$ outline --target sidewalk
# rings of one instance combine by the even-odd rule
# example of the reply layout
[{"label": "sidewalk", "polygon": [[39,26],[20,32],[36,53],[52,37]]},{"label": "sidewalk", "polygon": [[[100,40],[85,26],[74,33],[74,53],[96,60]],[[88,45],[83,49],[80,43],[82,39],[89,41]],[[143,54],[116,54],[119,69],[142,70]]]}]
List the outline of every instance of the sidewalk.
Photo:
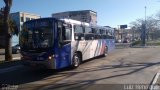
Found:
[{"label": "sidewalk", "polygon": [[0,55],[1,55],[5,54],[5,49],[0,49]]},{"label": "sidewalk", "polygon": [[4,56],[5,50],[4,49],[0,49],[0,69],[5,68],[6,68],[19,65],[21,64],[20,55],[21,54],[12,54],[13,56],[13,60],[11,61],[5,61],[5,54]]},{"label": "sidewalk", "polygon": [[[3,61],[5,61],[5,49],[0,49],[0,62]],[[13,60],[15,60],[20,59],[20,55],[18,54],[12,54],[13,56]]]},{"label": "sidewalk", "polygon": [[[13,55],[13,57],[12,61],[19,60],[20,60],[20,56],[18,55]],[[0,55],[0,62],[1,62],[5,61],[5,55]]]}]

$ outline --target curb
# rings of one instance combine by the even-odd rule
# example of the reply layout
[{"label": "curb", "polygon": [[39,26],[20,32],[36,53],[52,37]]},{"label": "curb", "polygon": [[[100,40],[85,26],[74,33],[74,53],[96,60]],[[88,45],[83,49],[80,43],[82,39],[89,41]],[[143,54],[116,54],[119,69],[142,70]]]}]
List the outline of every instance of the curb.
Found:
[{"label": "curb", "polygon": [[131,46],[131,48],[156,48],[160,47],[160,46]]},{"label": "curb", "polygon": [[21,59],[21,57],[14,57],[13,60]]},{"label": "curb", "polygon": [[[20,60],[22,58],[20,57],[15,57],[11,59],[15,60]],[[4,59],[0,59],[0,61],[6,61]]]}]

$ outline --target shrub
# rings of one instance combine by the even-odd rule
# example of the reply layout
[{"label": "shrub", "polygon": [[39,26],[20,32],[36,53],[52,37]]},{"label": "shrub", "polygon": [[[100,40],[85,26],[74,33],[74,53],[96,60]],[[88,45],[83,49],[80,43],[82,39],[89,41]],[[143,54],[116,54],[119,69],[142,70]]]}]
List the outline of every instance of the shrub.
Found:
[{"label": "shrub", "polygon": [[142,41],[140,39],[139,41],[135,41],[130,44],[133,46],[137,46],[138,44],[138,46],[142,44]]}]

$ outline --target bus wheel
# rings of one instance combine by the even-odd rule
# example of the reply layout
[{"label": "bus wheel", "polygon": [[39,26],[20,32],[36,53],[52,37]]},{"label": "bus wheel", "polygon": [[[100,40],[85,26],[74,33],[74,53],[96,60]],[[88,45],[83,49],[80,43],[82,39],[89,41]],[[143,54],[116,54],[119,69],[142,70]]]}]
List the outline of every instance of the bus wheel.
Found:
[{"label": "bus wheel", "polygon": [[104,54],[101,56],[106,57],[108,54],[108,47],[105,47]]},{"label": "bus wheel", "polygon": [[78,54],[76,53],[75,53],[72,60],[72,66],[73,68],[77,68],[80,64],[80,58]]}]

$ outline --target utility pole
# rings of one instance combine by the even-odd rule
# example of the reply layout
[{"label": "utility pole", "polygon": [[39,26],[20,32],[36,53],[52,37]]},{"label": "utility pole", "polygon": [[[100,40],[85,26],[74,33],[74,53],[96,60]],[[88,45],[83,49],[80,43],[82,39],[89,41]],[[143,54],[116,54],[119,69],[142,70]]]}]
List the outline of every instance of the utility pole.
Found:
[{"label": "utility pole", "polygon": [[146,11],[147,7],[145,5],[145,25],[146,23]]},{"label": "utility pole", "polygon": [[143,39],[142,40],[142,45],[145,46],[146,45],[146,9],[147,7],[145,5],[145,21],[143,22],[142,23],[142,32],[143,30],[142,35]]}]

